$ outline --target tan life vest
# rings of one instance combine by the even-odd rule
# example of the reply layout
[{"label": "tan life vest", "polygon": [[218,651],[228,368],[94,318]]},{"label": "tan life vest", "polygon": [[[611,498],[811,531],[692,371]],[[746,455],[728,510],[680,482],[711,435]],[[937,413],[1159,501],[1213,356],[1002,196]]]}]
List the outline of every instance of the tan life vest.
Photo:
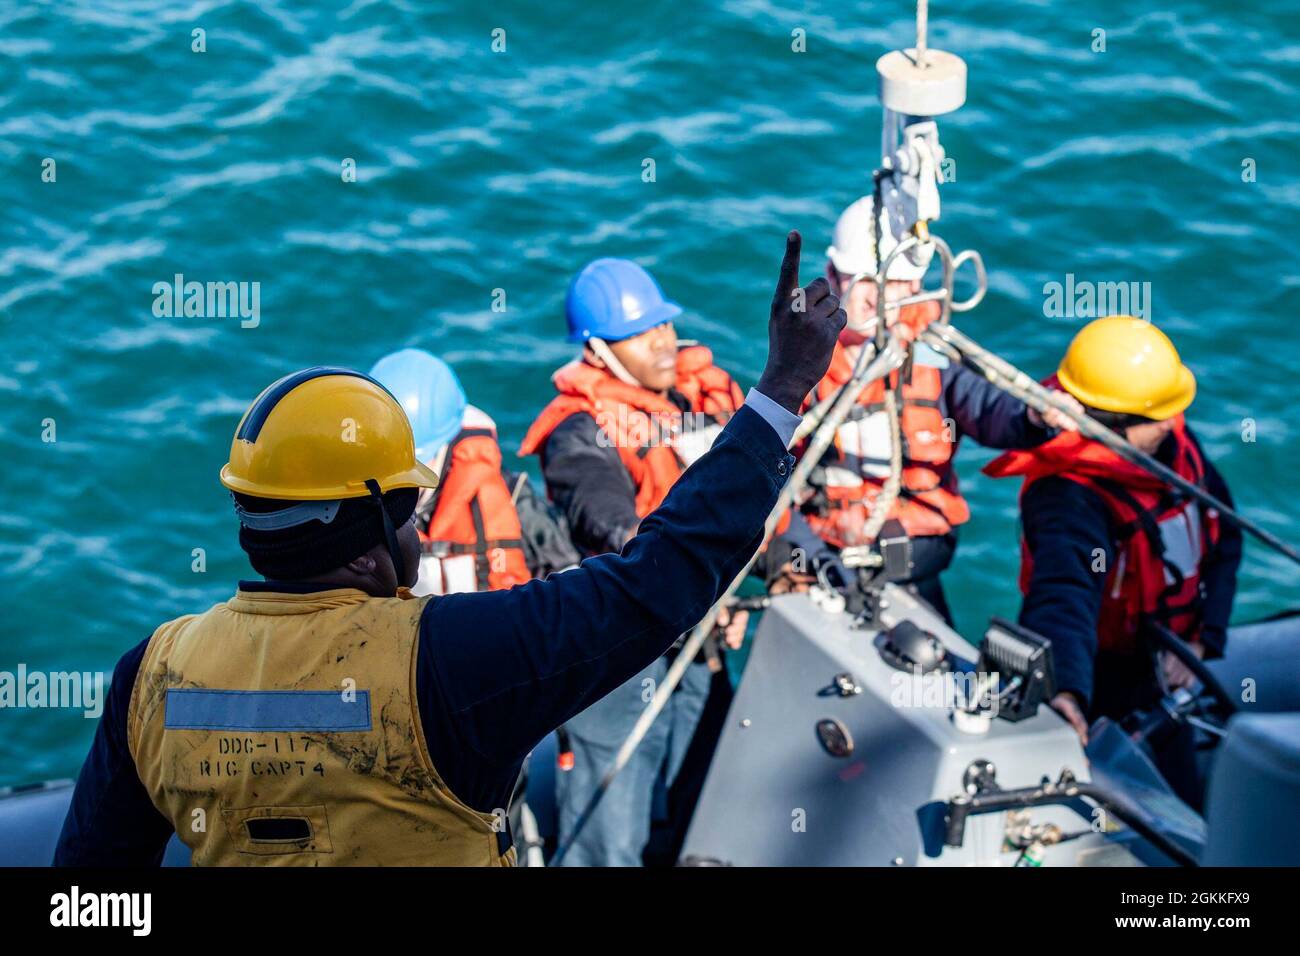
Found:
[{"label": "tan life vest", "polygon": [[427,599],[373,598],[356,589],[337,589],[306,594],[243,592],[201,614],[182,617],[164,624],[153,634],[135,680],[128,717],[128,743],[138,774],[152,800],[193,853],[194,865],[405,865],[480,866],[513,865],[503,814],[480,813],[463,804],[443,783],[428,753],[415,694],[419,619]]}]

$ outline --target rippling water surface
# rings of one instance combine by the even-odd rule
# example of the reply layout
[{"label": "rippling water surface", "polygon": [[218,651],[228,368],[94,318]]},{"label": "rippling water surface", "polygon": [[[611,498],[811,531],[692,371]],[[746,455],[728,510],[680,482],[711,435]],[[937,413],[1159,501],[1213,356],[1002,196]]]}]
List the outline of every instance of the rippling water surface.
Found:
[{"label": "rippling water surface", "polygon": [[[765,356],[765,313],[786,228],[806,232],[805,281],[816,273],[836,211],[864,191],[880,145],[873,61],[912,36],[909,4],[825,2],[438,4],[391,2],[248,3],[83,1],[0,6],[0,310],[6,357],[0,364],[0,565],[5,573],[0,668],[105,669],[163,619],[220,601],[246,570],[217,472],[244,404],[269,381],[296,367],[330,362],[362,367],[403,344],[445,355],[513,446],[548,395],[548,374],[572,354],[561,335],[564,286],[572,272],[599,254],[637,257],[689,311],[680,329],[713,345],[724,364],[751,385]],[[1067,2],[935,2],[930,42],[966,57],[972,78],[968,104],[941,127],[956,169],[938,229],[956,248],[979,247],[991,271],[987,302],[961,321],[970,334],[1035,374],[1047,374],[1080,321],[1044,317],[1043,283],[1077,279],[1152,283],[1152,318],[1170,332],[1201,383],[1191,417],[1248,513],[1290,540],[1300,538],[1293,403],[1300,279],[1289,244],[1300,214],[1300,13],[1294,3],[1168,1],[1169,13],[1111,0]],[[1015,613],[1015,485],[976,477],[990,453],[966,445],[960,459],[975,513],[947,582],[964,631],[974,636],[990,613]],[[94,724],[66,711],[0,713],[0,785],[75,773]],[[244,329],[237,318],[155,318],[152,286],[180,274],[191,280],[260,282],[260,324]],[[1251,545],[1237,607],[1238,621],[1300,604],[1300,583],[1288,564]],[[793,30],[806,30],[807,53],[791,52]],[[194,548],[206,551],[206,573],[191,571]],[[192,52],[194,28],[205,30],[206,53]],[[493,289],[505,289],[507,311],[493,312]],[[341,163],[351,158],[358,181],[342,182]],[[506,52],[492,52],[495,28],[505,29]],[[656,182],[642,181],[644,159],[655,159]],[[1106,30],[1106,52],[1091,51],[1096,29]],[[56,181],[41,181],[46,158],[56,161]],[[1247,158],[1258,179],[1242,182]]]}]

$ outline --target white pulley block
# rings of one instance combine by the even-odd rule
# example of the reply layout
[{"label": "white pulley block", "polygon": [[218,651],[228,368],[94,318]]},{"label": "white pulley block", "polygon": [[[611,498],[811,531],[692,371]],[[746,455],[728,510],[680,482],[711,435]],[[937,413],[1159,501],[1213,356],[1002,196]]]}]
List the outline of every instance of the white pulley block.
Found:
[{"label": "white pulley block", "polygon": [[991,725],[991,717],[985,712],[978,711],[972,712],[958,707],[951,712],[952,721],[956,729],[964,733],[974,735],[987,735]]},{"label": "white pulley block", "polygon": [[926,49],[924,67],[917,64],[914,49],[892,51],[880,57],[876,64],[879,77],[879,89],[882,107],[895,113],[913,116],[937,116],[955,111],[964,104],[966,97],[967,66],[960,57],[942,50]]},{"label": "white pulley block", "polygon": [[808,592],[813,604],[826,613],[834,615],[841,614],[846,610],[846,598],[838,592],[814,584]]}]

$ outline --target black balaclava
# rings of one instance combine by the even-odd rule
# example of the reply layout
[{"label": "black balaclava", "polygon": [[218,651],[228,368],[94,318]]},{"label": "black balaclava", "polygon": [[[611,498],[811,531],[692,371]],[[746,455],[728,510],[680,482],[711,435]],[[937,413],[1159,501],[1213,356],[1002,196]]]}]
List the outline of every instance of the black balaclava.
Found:
[{"label": "black balaclava", "polygon": [[[291,580],[314,577],[346,565],[378,544],[386,544],[391,554],[396,546],[395,531],[408,521],[415,510],[419,489],[405,488],[386,492],[381,499],[371,496],[343,499],[331,520],[312,519],[294,526],[272,530],[260,530],[240,525],[239,542],[255,571],[271,580]],[[279,511],[302,503],[293,501],[259,498],[232,492],[237,505],[249,513],[262,514]],[[400,585],[404,576],[400,550],[392,554]],[[380,499],[391,525],[386,525],[379,508]]]}]

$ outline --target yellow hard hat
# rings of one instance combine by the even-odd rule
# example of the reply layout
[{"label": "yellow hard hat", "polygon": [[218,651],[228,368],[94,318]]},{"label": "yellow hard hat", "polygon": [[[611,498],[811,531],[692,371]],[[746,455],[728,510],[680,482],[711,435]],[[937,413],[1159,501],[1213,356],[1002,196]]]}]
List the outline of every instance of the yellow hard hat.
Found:
[{"label": "yellow hard hat", "polygon": [[1105,411],[1137,415],[1157,421],[1176,416],[1190,405],[1195,395],[1196,385],[1193,373],[1183,365],[1171,340],[1150,322],[1130,316],[1117,315],[1096,319],[1079,331],[1071,343],[1057,372],[1057,379],[1067,391],[1085,405]]},{"label": "yellow hard hat", "polygon": [[360,497],[371,493],[366,481],[375,481],[384,493],[398,488],[437,487],[438,475],[416,458],[412,428],[400,404],[380,383],[358,371],[339,367],[313,367],[285,376],[264,390],[246,411],[232,441],[229,462],[220,470],[221,483],[233,491],[261,498],[315,501]]}]

